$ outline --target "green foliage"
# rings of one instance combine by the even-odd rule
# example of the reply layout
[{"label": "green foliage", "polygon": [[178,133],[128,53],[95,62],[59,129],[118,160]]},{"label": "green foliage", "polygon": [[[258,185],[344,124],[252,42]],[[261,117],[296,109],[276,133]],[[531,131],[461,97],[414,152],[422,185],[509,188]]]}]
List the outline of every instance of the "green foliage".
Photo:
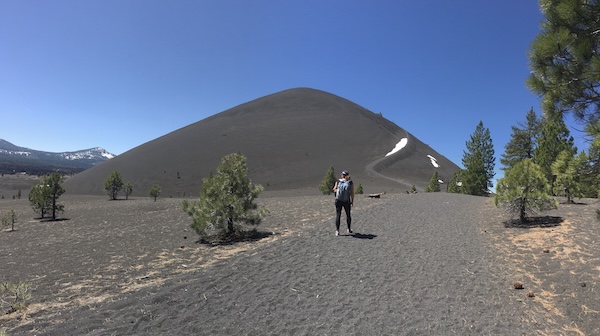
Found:
[{"label": "green foliage", "polygon": [[425,192],[439,192],[441,191],[440,187],[439,176],[437,171],[436,170],[430,179],[427,187],[426,188]]},{"label": "green foliage", "polygon": [[550,196],[550,186],[540,167],[530,159],[525,159],[506,171],[504,177],[498,181],[494,202],[497,207],[505,208],[512,216],[518,215],[521,222],[525,222],[529,214],[556,208],[556,200]]},{"label": "green foliage", "polygon": [[4,309],[10,308],[9,312],[22,311],[26,309],[29,304],[29,300],[31,299],[30,284],[26,282],[4,282],[0,284],[0,307]]},{"label": "green foliage", "polygon": [[107,177],[107,178],[104,183],[104,188],[107,192],[111,200],[116,200],[118,195],[118,192],[121,191],[124,185],[124,182],[119,172],[115,170]]},{"label": "green foliage", "polygon": [[324,194],[328,195],[332,193],[333,191],[333,187],[335,186],[335,182],[337,181],[335,174],[335,172],[333,166],[330,166],[326,173],[320,186],[319,185],[319,190]]},{"label": "green foliage", "polygon": [[502,169],[508,169],[512,167],[517,163],[529,158],[533,158],[533,157],[540,131],[540,126],[541,120],[536,115],[532,108],[526,115],[526,123],[519,123],[518,127],[512,126],[512,132],[510,141],[505,146],[505,151],[501,156],[500,162],[505,167]]},{"label": "green foliage", "polygon": [[359,183],[355,191],[356,194],[362,194],[364,193],[363,189],[362,184]]},{"label": "green foliage", "polygon": [[15,230],[14,226],[17,221],[17,215],[13,208],[6,214],[6,215],[2,217],[2,226],[5,227],[11,227],[11,231],[15,231]]},{"label": "green foliage", "polygon": [[202,181],[202,190],[197,201],[190,202],[186,200],[183,201],[183,208],[193,219],[192,227],[200,236],[206,236],[212,229],[224,236],[231,236],[235,231],[235,225],[242,223],[253,225],[258,225],[267,211],[264,207],[260,209],[254,201],[263,189],[262,185],[254,185],[249,178],[246,163],[246,159],[243,155],[234,153],[224,156],[216,171]]},{"label": "green foliage", "polygon": [[555,176],[555,182],[553,186],[553,191],[555,195],[563,195],[567,197],[567,203],[573,203],[573,197],[581,197],[578,169],[581,165],[581,161],[585,158],[582,155],[574,157],[571,152],[565,150],[560,152],[555,162],[551,166],[552,175]]},{"label": "green foliage", "polygon": [[62,186],[62,182],[64,181],[64,177],[57,172],[55,172],[50,175],[47,175],[41,178],[39,182],[31,188],[29,195],[29,201],[34,211],[40,213],[40,218],[44,218],[50,212],[52,220],[56,220],[56,213],[64,211],[64,206],[57,203],[58,198],[66,191]]},{"label": "green foliage", "polygon": [[[463,179],[463,192],[474,195],[484,194],[488,187],[493,187],[492,179],[495,175],[494,169],[495,165],[495,161],[493,145],[489,129],[484,127],[483,122],[480,121],[470,139],[466,143],[467,151],[464,152],[462,161],[466,171],[464,177],[468,179],[469,183],[476,183],[476,185],[470,185],[465,191]],[[480,190],[479,182],[485,180],[485,186],[484,190]],[[473,176],[480,173],[483,176]],[[484,165],[482,170],[480,164]]]},{"label": "green foliage", "polygon": [[450,180],[448,185],[447,192],[452,193],[462,193],[462,174],[463,170],[459,169],[458,171],[454,172]]},{"label": "green foliage", "polygon": [[125,195],[127,201],[130,194],[131,195],[133,191],[133,185],[129,182],[125,182],[123,188]]},{"label": "green foliage", "polygon": [[28,197],[31,206],[33,211],[40,214],[40,218],[44,218],[50,210],[51,206],[50,191],[49,186],[46,185],[42,179],[36,184],[31,187]]},{"label": "green foliage", "polygon": [[417,193],[417,190],[415,185],[412,185],[410,192],[411,193]]},{"label": "green foliage", "polygon": [[486,177],[486,169],[481,154],[476,152],[475,154],[469,157],[468,161],[463,161],[465,168],[461,175],[462,182],[461,189],[462,193],[471,195],[480,196],[487,195],[488,191],[489,180]]},{"label": "green foliage", "polygon": [[161,189],[159,185],[157,184],[153,184],[149,192],[149,195],[154,198],[155,203],[157,199],[158,198],[161,192]]},{"label": "green foliage", "polygon": [[565,123],[561,114],[553,113],[545,113],[541,123],[541,132],[538,141],[538,145],[534,151],[534,160],[541,168],[551,185],[554,183],[554,177],[551,170],[551,166],[557,158],[559,153],[566,150],[573,155],[578,151],[574,144],[574,139],[569,135],[570,133]]},{"label": "green foliage", "polygon": [[572,111],[577,118],[586,122],[598,118],[600,114],[600,55],[600,7],[600,1],[562,0],[539,0],[540,6],[544,15],[544,19],[541,25],[541,31],[533,41],[529,55],[531,74],[526,83],[531,90],[542,97],[543,110],[550,111],[556,110],[560,112]]}]

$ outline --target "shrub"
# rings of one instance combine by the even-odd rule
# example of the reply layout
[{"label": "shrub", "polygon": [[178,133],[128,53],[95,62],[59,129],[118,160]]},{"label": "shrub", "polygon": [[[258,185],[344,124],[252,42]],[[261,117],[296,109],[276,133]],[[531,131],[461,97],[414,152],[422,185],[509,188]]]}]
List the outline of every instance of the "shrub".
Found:
[{"label": "shrub", "polygon": [[247,172],[246,159],[243,155],[234,153],[224,156],[215,173],[211,173],[209,177],[203,179],[201,192],[198,200],[193,202],[183,201],[183,210],[193,218],[192,228],[201,236],[206,236],[210,230],[217,230],[222,236],[231,236],[235,231],[236,224],[243,223],[254,225],[258,225],[266,212],[265,208],[259,209],[254,200],[264,188],[260,185],[255,185],[251,182]]},{"label": "shrub", "polygon": [[157,184],[153,184],[149,192],[149,195],[154,198],[155,203],[157,199],[157,198],[160,194],[161,193],[161,189],[159,185]]},{"label": "shrub", "polygon": [[26,309],[29,304],[29,300],[31,299],[30,287],[29,283],[25,282],[4,282],[0,284],[0,306],[4,309],[9,307],[9,313],[11,312],[22,311]]},{"label": "shrub", "polygon": [[118,192],[123,188],[124,183],[122,178],[119,172],[115,170],[107,177],[107,178],[104,183],[104,188],[107,192],[110,198],[110,199],[115,200],[117,199]]},{"label": "shrub", "polygon": [[504,177],[498,181],[497,189],[497,193],[494,198],[494,202],[497,207],[501,207],[505,209],[512,215],[518,215],[521,222],[525,222],[527,215],[539,211],[544,211],[556,208],[556,200],[550,196],[550,186],[543,172],[539,166],[530,159],[525,159],[506,171]]},{"label": "shrub", "polygon": [[336,180],[335,172],[333,166],[330,166],[326,173],[320,186],[319,185],[319,190],[324,194],[328,195],[332,193],[333,191],[333,187],[335,186]]},{"label": "shrub", "polygon": [[11,209],[8,214],[7,214],[3,217],[2,218],[2,226],[5,227],[11,226],[11,231],[15,231],[15,230],[14,226],[17,220],[17,215],[15,211]]}]

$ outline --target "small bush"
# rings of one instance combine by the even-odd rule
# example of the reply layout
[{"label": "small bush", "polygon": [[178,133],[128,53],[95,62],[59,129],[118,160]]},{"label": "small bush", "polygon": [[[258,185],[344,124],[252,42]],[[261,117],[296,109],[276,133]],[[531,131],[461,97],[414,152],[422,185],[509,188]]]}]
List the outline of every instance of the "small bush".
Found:
[{"label": "small bush", "polygon": [[24,311],[27,307],[31,298],[30,287],[29,283],[25,282],[5,282],[0,284],[0,307],[4,308],[9,308],[8,313],[20,311]]}]

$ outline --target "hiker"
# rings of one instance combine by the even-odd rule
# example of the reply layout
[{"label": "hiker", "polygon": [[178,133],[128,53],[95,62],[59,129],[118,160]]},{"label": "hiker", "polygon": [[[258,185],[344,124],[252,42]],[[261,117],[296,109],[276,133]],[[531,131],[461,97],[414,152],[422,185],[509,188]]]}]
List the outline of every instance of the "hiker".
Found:
[{"label": "hiker", "polygon": [[341,213],[342,208],[344,208],[346,214],[347,230],[348,234],[352,234],[353,232],[351,228],[351,208],[353,204],[354,196],[354,186],[348,171],[344,170],[341,174],[341,178],[335,183],[333,190],[335,194],[336,222],[335,220],[336,228],[335,235],[339,236]]}]

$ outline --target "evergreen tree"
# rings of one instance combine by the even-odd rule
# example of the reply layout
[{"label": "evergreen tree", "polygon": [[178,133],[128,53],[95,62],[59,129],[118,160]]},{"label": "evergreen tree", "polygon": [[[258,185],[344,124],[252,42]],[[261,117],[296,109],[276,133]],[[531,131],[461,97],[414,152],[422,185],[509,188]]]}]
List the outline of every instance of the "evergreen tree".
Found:
[{"label": "evergreen tree", "polygon": [[426,188],[425,192],[439,192],[441,191],[440,187],[439,176],[437,171],[436,170],[430,179],[427,187]]},{"label": "evergreen tree", "polygon": [[512,132],[510,141],[505,146],[505,151],[501,156],[500,162],[504,166],[504,170],[511,168],[517,163],[525,159],[533,157],[534,151],[540,131],[540,121],[533,109],[530,109],[526,116],[526,123],[519,122],[518,126],[520,127],[512,126]]},{"label": "evergreen tree", "polygon": [[545,176],[552,186],[554,183],[554,176],[552,175],[551,166],[557,158],[559,153],[565,150],[569,151],[573,155],[578,151],[574,144],[574,140],[564,122],[562,114],[556,113],[545,113],[541,123],[541,131],[538,140],[538,144],[534,152],[534,160],[541,168]]},{"label": "evergreen tree", "polygon": [[193,218],[192,226],[199,235],[206,235],[209,230],[218,230],[223,236],[231,236],[235,231],[235,224],[244,223],[252,225],[258,225],[267,209],[259,209],[254,200],[264,188],[260,185],[254,185],[249,178],[245,157],[237,153],[225,155],[215,173],[203,179],[201,192],[198,200],[193,202],[183,201],[183,210]]},{"label": "evergreen tree", "polygon": [[363,189],[362,184],[359,183],[356,189],[355,193],[358,194],[362,194],[364,193]]},{"label": "evergreen tree", "polygon": [[154,198],[154,202],[156,202],[157,198],[160,194],[161,193],[161,189],[159,184],[153,184],[149,192],[149,195]]},{"label": "evergreen tree", "polygon": [[531,74],[527,81],[528,86],[536,93],[543,97],[542,103],[545,110],[556,110],[560,112],[571,111],[581,120],[587,122],[600,117],[600,46],[600,1],[568,0],[539,0],[540,6],[544,15],[544,19],[541,26],[541,31],[532,43],[529,55]]},{"label": "evergreen tree", "polygon": [[40,214],[40,218],[44,218],[51,208],[50,188],[45,182],[43,177],[38,183],[32,186],[29,192],[28,198],[33,211]]},{"label": "evergreen tree", "polygon": [[52,214],[51,216],[52,220],[56,220],[56,212],[64,212],[64,206],[56,203],[58,199],[66,190],[61,186],[64,181],[64,177],[57,172],[53,172],[53,173],[45,178],[46,182],[49,187],[50,191],[51,207]]},{"label": "evergreen tree", "polygon": [[123,188],[123,192],[124,190],[126,200],[128,200],[129,195],[131,195],[133,190],[133,185],[129,182],[125,182]]},{"label": "evergreen tree", "polygon": [[[493,145],[489,129],[485,128],[482,121],[480,121],[476,128],[474,133],[471,135],[470,140],[466,142],[467,151],[464,152],[462,163],[466,170],[465,175],[469,175],[468,179],[470,183],[474,183],[476,180],[481,180],[472,176],[475,172],[483,174],[483,178],[486,181],[485,190],[489,187],[493,187],[493,183],[492,180],[495,175],[494,169],[495,165],[495,161]],[[483,171],[480,170],[478,159],[483,163]],[[464,187],[462,191],[466,193]],[[478,155],[477,159],[473,158]]]},{"label": "evergreen tree", "polygon": [[596,120],[595,122],[588,123],[585,128],[585,131],[590,138],[590,143],[587,155],[581,160],[581,164],[578,170],[581,185],[581,189],[583,197],[598,197],[598,193],[600,190],[600,120]]},{"label": "evergreen tree", "polygon": [[448,184],[447,191],[447,192],[452,193],[462,193],[462,174],[463,170],[460,169],[453,173],[453,174]]},{"label": "evergreen tree", "polygon": [[462,174],[462,182],[461,191],[465,194],[480,196],[487,195],[489,182],[486,177],[486,173],[487,171],[480,153],[475,152],[475,154],[469,157],[469,161],[463,162],[465,169]]},{"label": "evergreen tree", "polygon": [[335,172],[333,166],[330,166],[326,173],[320,186],[319,185],[319,190],[324,194],[328,195],[332,193],[333,191],[333,187],[335,186],[335,182],[337,181],[335,174]]},{"label": "evergreen tree", "polygon": [[115,170],[107,177],[107,178],[104,183],[104,187],[106,191],[107,191],[109,196],[112,200],[116,200],[117,198],[118,193],[123,187],[124,183],[122,178],[119,172]]},{"label": "evergreen tree", "polygon": [[581,197],[578,169],[581,167],[581,161],[584,160],[585,156],[581,154],[575,158],[570,151],[564,150],[557,157],[556,161],[551,166],[552,175],[555,176],[555,182],[553,188],[553,192],[557,195],[563,195],[567,197],[567,203],[573,203],[573,197]]},{"label": "evergreen tree", "polygon": [[36,185],[32,186],[29,195],[29,200],[32,207],[36,212],[40,212],[40,218],[44,218],[46,214],[51,213],[51,219],[56,220],[56,213],[64,211],[64,206],[57,203],[58,198],[66,191],[62,186],[62,182],[64,181],[64,177],[57,172],[54,172],[50,175],[44,176]]},{"label": "evergreen tree", "polygon": [[525,159],[506,171],[504,177],[498,181],[494,202],[496,206],[506,209],[512,215],[518,215],[521,222],[525,222],[528,216],[539,211],[545,211],[551,209],[556,208],[556,200],[549,195],[550,191],[550,186],[539,165],[535,164],[531,159]]}]

